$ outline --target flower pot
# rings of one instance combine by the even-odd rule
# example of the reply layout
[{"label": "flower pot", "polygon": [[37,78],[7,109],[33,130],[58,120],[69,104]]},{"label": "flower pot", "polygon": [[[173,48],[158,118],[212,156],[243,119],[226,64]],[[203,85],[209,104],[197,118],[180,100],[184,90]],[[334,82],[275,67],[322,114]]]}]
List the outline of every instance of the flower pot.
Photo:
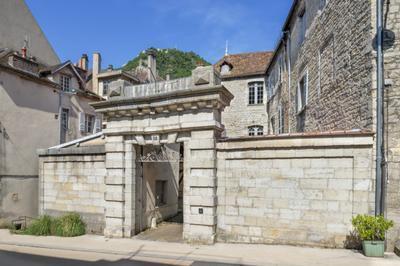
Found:
[{"label": "flower pot", "polygon": [[363,251],[364,251],[364,255],[368,257],[384,257],[384,241],[362,241]]}]

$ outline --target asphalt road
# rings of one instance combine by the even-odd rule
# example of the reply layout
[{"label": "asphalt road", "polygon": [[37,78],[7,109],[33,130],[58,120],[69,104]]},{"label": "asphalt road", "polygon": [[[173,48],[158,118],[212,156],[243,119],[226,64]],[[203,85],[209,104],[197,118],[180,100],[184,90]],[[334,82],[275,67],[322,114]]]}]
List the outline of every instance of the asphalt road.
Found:
[{"label": "asphalt road", "polygon": [[[53,257],[42,255],[32,255],[32,254],[16,252],[12,251],[0,250],[0,266],[64,266],[68,265],[79,266],[161,266],[172,265],[167,263],[157,263],[141,261],[130,259],[121,259],[113,261],[110,261],[102,259],[91,261],[82,260],[71,258],[63,258]],[[235,264],[215,263],[199,261],[194,261],[188,264],[184,263],[181,265],[200,266],[240,266],[239,264]],[[55,255],[58,251],[53,251]]]},{"label": "asphalt road", "polygon": [[9,251],[4,251],[0,250],[0,265],[3,266],[63,266],[67,265],[80,266],[140,266],[164,266],[167,264],[161,264],[149,262],[145,262],[132,260],[128,259],[122,259],[115,261],[107,261],[103,260],[93,261],[85,261],[81,260],[60,258],[20,253]]}]

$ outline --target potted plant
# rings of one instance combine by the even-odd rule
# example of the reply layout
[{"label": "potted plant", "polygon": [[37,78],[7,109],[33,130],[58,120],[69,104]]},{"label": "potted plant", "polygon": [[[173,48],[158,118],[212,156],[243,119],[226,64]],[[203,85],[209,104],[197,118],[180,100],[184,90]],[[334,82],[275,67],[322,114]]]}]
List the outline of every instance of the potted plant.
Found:
[{"label": "potted plant", "polygon": [[362,245],[364,254],[369,257],[384,257],[384,246],[385,234],[389,228],[393,227],[393,221],[385,219],[383,216],[358,215],[352,219],[352,224],[359,237],[362,241]]}]

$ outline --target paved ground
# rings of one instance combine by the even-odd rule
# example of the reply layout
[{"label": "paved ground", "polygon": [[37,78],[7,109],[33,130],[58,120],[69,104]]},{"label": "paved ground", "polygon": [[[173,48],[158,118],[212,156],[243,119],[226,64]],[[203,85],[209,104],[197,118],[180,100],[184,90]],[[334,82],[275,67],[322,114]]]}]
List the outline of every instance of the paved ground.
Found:
[{"label": "paved ground", "polygon": [[88,235],[71,238],[49,237],[39,237],[16,235],[12,235],[6,230],[0,230],[0,266],[10,263],[14,266],[25,265],[135,265],[191,265],[195,266],[212,265],[308,265],[340,265],[363,266],[400,266],[400,258],[392,253],[387,253],[384,258],[367,258],[357,251],[338,249],[324,249],[288,246],[266,245],[224,244],[220,243],[210,246],[197,246],[180,243],[171,243],[141,240],[137,239],[108,239],[101,236]]},{"label": "paved ground", "polygon": [[175,223],[169,223],[163,222],[165,223],[158,224],[156,229],[149,229],[141,233],[134,237],[134,239],[146,240],[153,241],[172,242],[179,243],[183,243],[182,235],[183,229],[183,224]]}]

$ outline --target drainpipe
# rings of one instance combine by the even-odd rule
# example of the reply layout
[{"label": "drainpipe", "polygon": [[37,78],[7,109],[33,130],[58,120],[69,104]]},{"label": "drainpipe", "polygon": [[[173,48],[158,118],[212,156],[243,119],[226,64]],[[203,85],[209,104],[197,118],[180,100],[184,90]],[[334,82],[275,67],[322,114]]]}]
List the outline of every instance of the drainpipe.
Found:
[{"label": "drainpipe", "polygon": [[382,41],[383,19],[383,0],[377,0],[377,11],[376,15],[377,19],[376,26],[377,32],[376,36],[377,58],[376,60],[377,64],[377,84],[376,107],[376,180],[375,203],[375,215],[379,215],[383,214],[382,188],[383,172],[383,158],[382,154],[383,142],[383,58]]}]

